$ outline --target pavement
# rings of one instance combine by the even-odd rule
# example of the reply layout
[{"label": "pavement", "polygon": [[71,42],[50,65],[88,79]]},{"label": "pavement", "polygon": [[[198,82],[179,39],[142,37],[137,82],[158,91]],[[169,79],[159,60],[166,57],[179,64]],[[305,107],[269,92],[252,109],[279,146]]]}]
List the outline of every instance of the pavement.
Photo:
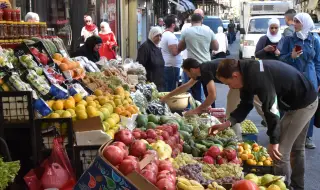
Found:
[{"label": "pavement", "polygon": [[[305,185],[305,190],[320,190],[320,129],[314,128],[314,134],[313,139],[317,147],[317,148],[312,150],[306,149],[306,162]],[[249,119],[255,123],[259,130],[258,139],[258,143],[266,147],[268,144],[268,137],[266,133],[267,129],[261,125],[262,118],[258,115],[255,109],[253,109],[248,116],[247,119]],[[226,85],[220,84],[216,84],[217,90],[217,94],[216,107],[226,107],[227,94],[229,89]],[[233,44],[229,46],[230,55],[229,58],[239,58],[239,47],[240,49],[239,40],[239,33],[237,39]]]}]

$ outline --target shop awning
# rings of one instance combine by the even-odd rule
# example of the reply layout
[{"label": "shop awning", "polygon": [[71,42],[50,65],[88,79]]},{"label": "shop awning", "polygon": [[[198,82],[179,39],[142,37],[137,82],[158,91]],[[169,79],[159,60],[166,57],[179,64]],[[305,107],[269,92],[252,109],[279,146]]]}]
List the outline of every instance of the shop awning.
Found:
[{"label": "shop awning", "polygon": [[177,5],[177,10],[180,12],[187,12],[195,10],[195,7],[193,3],[188,0],[170,0],[168,1],[176,5]]}]

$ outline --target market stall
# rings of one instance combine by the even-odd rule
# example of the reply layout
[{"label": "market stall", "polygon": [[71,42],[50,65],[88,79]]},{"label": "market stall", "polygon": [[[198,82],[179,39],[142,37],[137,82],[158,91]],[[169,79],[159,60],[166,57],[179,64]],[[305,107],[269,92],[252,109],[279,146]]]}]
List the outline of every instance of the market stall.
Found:
[{"label": "market stall", "polygon": [[[266,148],[257,144],[257,127],[250,121],[246,120],[241,124],[245,141],[240,143],[231,128],[208,136],[208,129],[212,126],[224,121],[226,117],[224,108],[209,108],[207,113],[187,117],[182,114],[185,109],[192,109],[200,105],[188,93],[172,97],[166,105],[159,100],[166,92],[158,92],[155,84],[146,82],[146,71],[144,67],[128,59],[123,64],[116,60],[108,61],[104,60],[94,63],[83,57],[70,57],[61,40],[57,37],[49,37],[40,30],[43,24],[36,26],[27,24],[29,37],[12,46],[1,45],[5,49],[0,49],[0,105],[2,109],[1,118],[4,122],[0,131],[1,136],[8,137],[10,133],[15,133],[11,139],[4,139],[11,142],[10,149],[20,147],[16,142],[20,138],[28,139],[31,147],[23,149],[29,151],[31,164],[26,165],[27,161],[21,160],[21,176],[30,189],[58,188],[63,189],[159,189],[163,190],[180,189],[247,189],[256,189],[281,190],[286,189],[282,177],[272,176],[272,160],[266,152]],[[18,135],[22,129],[28,130],[23,137]],[[14,157],[19,160],[24,158]]]}]

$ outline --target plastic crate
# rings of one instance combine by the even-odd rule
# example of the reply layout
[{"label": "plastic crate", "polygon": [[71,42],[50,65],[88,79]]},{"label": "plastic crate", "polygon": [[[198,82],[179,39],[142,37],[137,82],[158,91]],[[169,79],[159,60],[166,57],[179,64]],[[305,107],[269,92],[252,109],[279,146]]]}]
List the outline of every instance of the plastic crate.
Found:
[{"label": "plastic crate", "polygon": [[35,142],[34,146],[35,152],[35,156],[34,154],[36,164],[41,164],[41,162],[49,156],[50,156],[53,144],[53,139],[56,137],[62,137],[64,146],[68,154],[70,160],[72,164],[74,159],[73,146],[75,142],[74,138],[73,127],[73,123],[71,118],[59,118],[55,119],[35,119],[35,128],[34,132]]},{"label": "plastic crate", "polygon": [[258,142],[258,138],[257,134],[242,134],[242,140],[245,141],[253,141]]},{"label": "plastic crate", "polygon": [[75,157],[74,164],[76,165],[74,165],[76,173],[76,175],[77,181],[81,176],[89,167],[92,161],[94,161],[94,160],[98,154],[99,148],[102,147],[98,145],[95,145],[91,146],[74,146],[74,159]]},{"label": "plastic crate", "polygon": [[271,174],[273,175],[274,173],[273,166],[257,166],[249,165],[245,163],[244,163],[242,167],[243,167],[243,171],[245,174],[252,173],[257,174],[255,175],[261,176],[267,174]]},{"label": "plastic crate", "polygon": [[1,92],[0,95],[0,121],[2,121],[1,126],[5,127],[10,124],[20,124],[21,127],[24,128],[22,124],[32,124],[32,123],[34,119],[33,106],[32,93],[28,91],[24,91],[20,92],[19,91],[15,92]]}]

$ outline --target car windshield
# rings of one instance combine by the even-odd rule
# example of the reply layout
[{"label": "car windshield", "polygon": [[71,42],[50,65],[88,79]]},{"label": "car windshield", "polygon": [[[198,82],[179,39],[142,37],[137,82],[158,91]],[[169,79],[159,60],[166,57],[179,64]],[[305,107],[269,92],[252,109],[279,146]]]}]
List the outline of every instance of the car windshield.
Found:
[{"label": "car windshield", "polygon": [[[256,18],[251,20],[249,25],[248,34],[265,34],[267,33],[268,25],[268,20],[269,22],[270,18]],[[283,18],[278,18],[280,21],[280,30],[286,27],[285,19]]]},{"label": "car windshield", "polygon": [[203,20],[203,24],[211,28],[211,30],[215,33],[217,33],[217,29],[219,26],[223,26],[221,19],[217,18],[218,19],[205,19]]}]

